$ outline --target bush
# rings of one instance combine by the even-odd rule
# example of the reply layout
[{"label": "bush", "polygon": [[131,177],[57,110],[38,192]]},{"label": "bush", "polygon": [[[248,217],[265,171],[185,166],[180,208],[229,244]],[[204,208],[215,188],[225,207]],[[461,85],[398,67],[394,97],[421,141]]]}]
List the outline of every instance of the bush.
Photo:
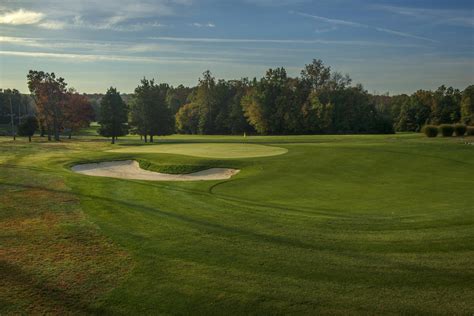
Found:
[{"label": "bush", "polygon": [[449,137],[453,136],[454,130],[454,126],[449,124],[443,124],[439,126],[439,130],[444,137]]},{"label": "bush", "polygon": [[467,135],[470,136],[474,136],[474,126],[467,126]]},{"label": "bush", "polygon": [[466,125],[462,124],[455,124],[454,127],[454,131],[456,136],[464,136],[464,133],[465,135],[467,129]]},{"label": "bush", "polygon": [[31,138],[34,134],[35,132],[38,128],[38,122],[36,117],[32,116],[28,116],[27,118],[23,119],[22,123],[19,125],[18,132],[19,136],[25,136],[29,138],[29,142],[31,142]]},{"label": "bush", "polygon": [[433,125],[427,125],[423,127],[423,131],[427,137],[436,137],[438,134],[438,127]]}]

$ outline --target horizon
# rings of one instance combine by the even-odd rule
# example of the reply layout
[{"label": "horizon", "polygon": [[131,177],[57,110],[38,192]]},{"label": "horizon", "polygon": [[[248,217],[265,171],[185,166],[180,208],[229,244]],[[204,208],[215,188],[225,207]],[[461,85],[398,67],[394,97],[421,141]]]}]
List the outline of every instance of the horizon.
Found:
[{"label": "horizon", "polygon": [[80,93],[104,93],[108,87],[115,86],[122,94],[131,94],[143,77],[174,85],[195,86],[204,71],[208,69],[219,79],[262,78],[268,68],[284,67],[290,76],[299,76],[300,71],[315,58],[320,59],[334,70],[349,74],[355,83],[361,83],[370,93],[409,94],[421,89],[434,90],[443,84],[462,90],[474,82],[474,5],[469,1],[455,1],[448,3],[440,1],[344,1],[277,0],[206,1],[188,0],[93,1],[22,0],[0,4],[0,88],[14,88],[27,94],[26,75],[30,69],[54,72]]}]

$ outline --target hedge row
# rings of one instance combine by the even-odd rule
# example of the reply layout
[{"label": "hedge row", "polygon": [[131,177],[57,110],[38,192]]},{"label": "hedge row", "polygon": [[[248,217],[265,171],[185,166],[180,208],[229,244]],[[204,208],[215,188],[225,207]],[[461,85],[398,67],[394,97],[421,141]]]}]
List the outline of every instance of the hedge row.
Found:
[{"label": "hedge row", "polygon": [[474,126],[467,126],[463,124],[453,124],[455,125],[447,124],[443,124],[438,126],[432,125],[426,125],[423,127],[423,131],[427,137],[436,137],[440,133],[444,137],[450,137],[454,134],[457,136],[464,136],[467,132],[467,135],[472,136],[474,135]]}]

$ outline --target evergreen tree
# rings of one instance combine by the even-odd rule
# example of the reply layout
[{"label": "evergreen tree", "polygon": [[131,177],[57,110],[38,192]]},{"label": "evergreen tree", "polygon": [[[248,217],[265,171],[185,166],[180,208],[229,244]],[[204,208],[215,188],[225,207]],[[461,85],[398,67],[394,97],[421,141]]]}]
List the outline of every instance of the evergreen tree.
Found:
[{"label": "evergreen tree", "polygon": [[145,142],[147,141],[147,136],[150,136],[150,142],[153,142],[153,136],[168,135],[172,133],[174,128],[174,122],[172,114],[166,101],[166,97],[170,87],[166,84],[156,85],[153,79],[149,81],[145,78],[141,80],[141,84],[135,90],[134,98],[131,103],[130,120],[130,124],[134,132],[140,135],[144,136]]},{"label": "evergreen tree", "polygon": [[32,116],[27,116],[29,117],[24,118],[19,126],[18,131],[19,136],[26,136],[29,138],[29,142],[31,142],[31,139],[35,132],[38,128],[38,121],[36,117]]},{"label": "evergreen tree", "polygon": [[114,144],[117,137],[126,135],[128,133],[127,116],[128,109],[125,103],[122,99],[119,93],[116,88],[111,87],[107,91],[101,101],[100,115],[100,119],[99,123],[101,126],[99,130],[100,135],[107,137],[111,137],[112,141],[112,144]]},{"label": "evergreen tree", "polygon": [[462,98],[460,107],[461,111],[462,121],[466,124],[474,124],[474,85],[471,85],[464,90],[462,94]]},{"label": "evergreen tree", "polygon": [[215,89],[216,83],[214,78],[209,70],[208,70],[203,73],[203,78],[199,79],[199,84],[197,88],[195,99],[193,101],[199,108],[199,133],[204,134],[213,134],[215,131],[214,126],[215,116],[217,115],[216,110]]}]

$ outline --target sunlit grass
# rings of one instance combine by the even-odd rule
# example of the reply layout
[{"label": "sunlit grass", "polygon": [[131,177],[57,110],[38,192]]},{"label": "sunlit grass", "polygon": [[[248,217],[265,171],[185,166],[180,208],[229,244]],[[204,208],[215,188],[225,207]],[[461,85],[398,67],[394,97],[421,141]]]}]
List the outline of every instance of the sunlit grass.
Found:
[{"label": "sunlit grass", "polygon": [[[472,285],[474,258],[473,169],[474,146],[464,144],[473,138],[428,139],[418,134],[395,135],[242,137],[238,136],[171,136],[157,139],[158,144],[142,146],[120,146],[142,144],[137,136],[123,137],[115,147],[99,137],[85,137],[52,144],[35,138],[30,145],[23,138],[14,142],[0,137],[0,209],[2,274],[0,292],[0,313],[50,313],[185,314],[468,314],[474,311]],[[231,180],[178,183],[126,180],[90,177],[70,172],[69,165],[79,162],[113,160],[134,159],[145,161],[155,168],[167,168],[208,166],[237,168],[243,170]],[[242,142],[265,144],[264,149],[284,148],[287,153],[275,156],[231,159],[217,156]],[[116,152],[110,151],[167,147],[215,152],[212,158],[190,156],[175,152]]]}]

